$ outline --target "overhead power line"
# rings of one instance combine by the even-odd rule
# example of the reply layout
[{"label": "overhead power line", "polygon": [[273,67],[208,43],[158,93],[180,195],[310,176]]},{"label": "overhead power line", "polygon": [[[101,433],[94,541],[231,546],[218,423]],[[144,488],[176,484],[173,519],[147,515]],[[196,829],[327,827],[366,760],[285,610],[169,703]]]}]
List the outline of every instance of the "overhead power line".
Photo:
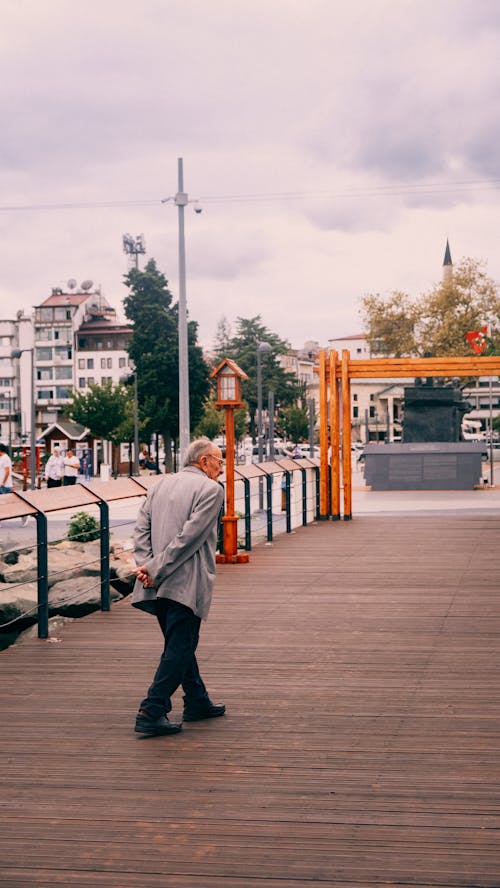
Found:
[{"label": "overhead power line", "polygon": [[[340,190],[326,189],[306,191],[260,192],[237,194],[217,194],[200,197],[201,203],[231,203],[297,201],[312,199],[331,199],[433,195],[464,194],[480,191],[495,191],[500,187],[500,178],[489,180],[467,180],[450,182],[402,183],[360,187],[352,187]],[[100,209],[127,207],[143,207],[162,206],[164,200],[154,199],[60,203],[46,204],[25,204],[0,206],[0,212],[17,212]]]}]

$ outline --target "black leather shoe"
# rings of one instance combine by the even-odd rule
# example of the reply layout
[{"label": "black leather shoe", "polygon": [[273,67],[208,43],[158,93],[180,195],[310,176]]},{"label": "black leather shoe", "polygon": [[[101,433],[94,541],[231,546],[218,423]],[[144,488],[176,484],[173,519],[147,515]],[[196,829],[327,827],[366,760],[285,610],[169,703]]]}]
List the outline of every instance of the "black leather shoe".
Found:
[{"label": "black leather shoe", "polygon": [[164,716],[154,719],[145,714],[139,713],[136,718],[135,727],[135,732],[152,735],[162,735],[178,733],[182,730],[182,724],[170,722],[167,717]]},{"label": "black leather shoe", "polygon": [[184,708],[183,717],[184,721],[188,722],[219,717],[225,715],[226,708],[224,704],[215,704],[210,701],[201,705],[193,706],[186,705]]}]

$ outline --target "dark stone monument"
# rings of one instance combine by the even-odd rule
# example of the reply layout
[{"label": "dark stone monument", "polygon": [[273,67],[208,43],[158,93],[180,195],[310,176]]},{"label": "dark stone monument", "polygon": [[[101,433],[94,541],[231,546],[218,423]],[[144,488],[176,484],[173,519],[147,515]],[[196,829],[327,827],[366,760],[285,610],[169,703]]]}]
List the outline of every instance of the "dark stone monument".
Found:
[{"label": "dark stone monument", "polygon": [[430,378],[423,383],[418,379],[414,386],[407,386],[404,390],[404,407],[403,442],[457,442],[462,440],[461,429],[463,415],[473,409],[472,405],[463,399],[462,391],[454,385],[434,385],[434,380]]},{"label": "dark stone monument", "polygon": [[365,449],[365,481],[375,490],[409,490],[428,489],[433,490],[473,489],[480,482],[482,473],[481,464],[485,446],[480,443],[461,441],[462,416],[473,408],[463,398],[461,390],[454,384],[435,384],[431,377],[423,381],[418,379],[414,386],[405,387],[403,434],[403,443],[368,445]]}]

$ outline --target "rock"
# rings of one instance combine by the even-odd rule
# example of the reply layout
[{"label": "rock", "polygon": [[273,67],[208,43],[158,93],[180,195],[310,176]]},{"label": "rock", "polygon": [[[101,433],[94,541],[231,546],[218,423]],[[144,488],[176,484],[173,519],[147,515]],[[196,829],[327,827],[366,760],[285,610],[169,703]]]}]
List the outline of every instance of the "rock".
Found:
[{"label": "rock", "polygon": [[32,621],[36,621],[37,591],[37,583],[30,583],[14,588],[9,583],[0,583],[0,624],[4,624],[11,621],[21,618],[23,614],[30,612],[29,615]]},{"label": "rock", "polygon": [[119,552],[115,548],[115,557],[110,563],[110,571],[113,578],[112,583],[113,587],[123,595],[124,597],[132,592],[135,581],[135,577],[134,572],[136,565],[132,550],[126,550]]},{"label": "rock", "polygon": [[[101,600],[100,581],[86,576],[78,576],[56,583],[51,587],[49,595],[49,612],[73,617],[82,616],[100,608]],[[123,597],[117,590],[110,588],[110,595],[111,601],[118,601]]]},{"label": "rock", "polygon": [[[81,576],[99,576],[101,567],[100,554],[100,541],[95,541],[85,544],[73,543],[69,541],[64,541],[55,545],[48,545],[48,555],[49,587],[62,580],[74,575]],[[20,555],[17,563],[12,565],[3,564],[1,572],[6,583],[28,583],[37,580],[37,554],[35,549],[28,553]]]}]

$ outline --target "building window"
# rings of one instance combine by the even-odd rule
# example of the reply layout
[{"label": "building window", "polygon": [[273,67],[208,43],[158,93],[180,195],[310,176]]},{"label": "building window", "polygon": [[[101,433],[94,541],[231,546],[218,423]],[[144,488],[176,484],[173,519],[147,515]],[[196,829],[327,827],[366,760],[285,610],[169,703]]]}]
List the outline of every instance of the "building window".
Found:
[{"label": "building window", "polygon": [[63,346],[56,346],[54,350],[55,356],[55,361],[66,361],[72,359],[72,350],[71,346],[67,347]]},{"label": "building window", "polygon": [[112,384],[112,377],[102,377],[101,380],[101,385],[108,383]]},{"label": "building window", "polygon": [[66,399],[70,397],[67,387],[57,386],[56,389],[56,397],[59,399]]},{"label": "building window", "polygon": [[357,405],[356,404],[353,408],[353,418],[358,418],[359,414],[359,409]]},{"label": "building window", "polygon": [[89,386],[94,384],[94,377],[88,377],[87,380],[87,385]]},{"label": "building window", "polygon": [[36,310],[36,320],[43,322],[51,322],[53,319],[53,308],[41,308]]},{"label": "building window", "polygon": [[353,395],[353,399],[356,403],[358,400],[358,395],[359,394],[355,393]]},{"label": "building window", "polygon": [[107,365],[107,369],[112,369],[112,358],[108,358],[106,360],[107,362],[106,367]]},{"label": "building window", "polygon": [[71,320],[71,309],[64,307],[56,307],[54,310],[54,320],[57,321]]},{"label": "building window", "polygon": [[52,329],[43,327],[41,328],[35,328],[35,341],[43,340],[48,341],[52,339]]},{"label": "building window", "polygon": [[81,369],[85,369],[85,359],[78,359],[78,368]]},{"label": "building window", "polygon": [[79,378],[79,388],[85,388],[85,378],[81,378],[83,377]]},{"label": "building window", "polygon": [[94,360],[92,359],[87,359],[87,369],[94,369]]},{"label": "building window", "polygon": [[375,416],[375,408],[372,404],[369,409],[369,414],[370,418],[374,418]]},{"label": "building window", "polygon": [[54,396],[53,390],[47,390],[39,389],[41,390],[37,390],[37,398],[40,400],[52,400]]},{"label": "building window", "polygon": [[52,348],[36,348],[36,361],[52,361]]},{"label": "building window", "polygon": [[126,359],[122,357],[120,357],[119,360],[119,367],[120,369],[125,367],[126,365]]},{"label": "building window", "polygon": [[56,365],[55,372],[55,378],[58,379],[66,379],[64,380],[72,379],[72,367],[68,366],[58,367]]},{"label": "building window", "polygon": [[52,380],[53,376],[53,372],[52,368],[38,368],[36,372],[37,380],[43,381]]},{"label": "building window", "polygon": [[370,394],[370,402],[374,402],[375,398],[374,394]]},{"label": "building window", "polygon": [[96,342],[96,346],[97,350],[102,350],[103,348],[103,341],[101,340],[97,340]]},{"label": "building window", "polygon": [[100,363],[101,369],[105,369],[106,367],[106,360],[105,358],[101,358]]}]

